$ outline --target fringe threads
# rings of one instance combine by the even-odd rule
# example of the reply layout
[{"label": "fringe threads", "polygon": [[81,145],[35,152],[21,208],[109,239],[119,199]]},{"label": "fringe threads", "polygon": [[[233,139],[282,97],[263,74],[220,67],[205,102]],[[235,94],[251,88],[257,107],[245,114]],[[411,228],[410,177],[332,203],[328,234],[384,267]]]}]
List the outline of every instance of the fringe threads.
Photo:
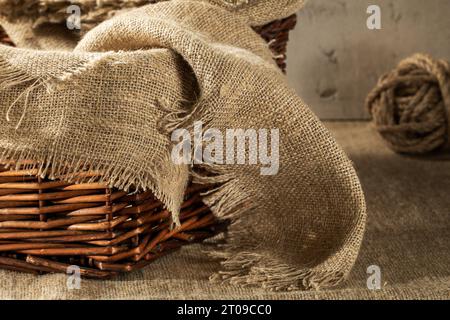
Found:
[{"label": "fringe threads", "polygon": [[[258,253],[258,245],[254,243],[251,235],[242,220],[244,215],[255,213],[259,209],[254,195],[249,194],[238,185],[238,181],[232,173],[224,171],[220,174],[212,177],[195,175],[195,183],[220,184],[217,188],[203,194],[205,204],[209,206],[216,217],[227,220],[232,219],[226,237],[226,243],[205,251],[210,257],[221,261],[222,270],[210,277],[211,282],[220,282],[245,286],[261,286],[266,289],[274,291],[317,290],[323,287],[338,285],[347,277],[342,272],[317,270],[310,268],[298,269],[279,262],[268,256]],[[223,171],[215,166],[207,166],[203,169],[216,173]]]},{"label": "fringe threads", "polygon": [[[180,209],[184,196],[184,192],[171,197],[162,191],[158,186],[163,185],[165,181],[154,181],[157,176],[157,168],[151,168],[137,172],[113,163],[102,163],[97,160],[86,157],[70,155],[65,155],[57,150],[42,151],[32,150],[24,150],[12,147],[0,147],[0,159],[15,163],[16,170],[26,161],[32,161],[33,163],[25,166],[27,170],[38,170],[38,174],[43,178],[59,179],[73,183],[89,183],[95,180],[106,183],[110,186],[126,191],[151,190],[158,199],[163,202],[172,215],[172,220],[177,227],[181,225],[179,218]],[[14,129],[18,130],[25,119],[30,95],[38,88],[43,86],[47,87],[47,94],[57,89],[62,84],[75,83],[85,73],[101,64],[113,61],[113,52],[105,52],[97,57],[70,68],[60,75],[45,75],[38,77],[33,76],[15,67],[4,58],[0,56],[0,91],[17,86],[29,85],[19,94],[17,98],[8,108],[6,114],[6,121],[10,122],[12,109],[18,106],[20,101],[23,100],[22,114]],[[89,178],[80,176],[80,172],[88,170],[100,175]],[[170,155],[166,158],[158,160],[160,164],[171,163]],[[179,182],[183,185],[182,191],[187,188],[188,181],[181,178]],[[183,171],[180,167],[177,176],[183,176]]]}]

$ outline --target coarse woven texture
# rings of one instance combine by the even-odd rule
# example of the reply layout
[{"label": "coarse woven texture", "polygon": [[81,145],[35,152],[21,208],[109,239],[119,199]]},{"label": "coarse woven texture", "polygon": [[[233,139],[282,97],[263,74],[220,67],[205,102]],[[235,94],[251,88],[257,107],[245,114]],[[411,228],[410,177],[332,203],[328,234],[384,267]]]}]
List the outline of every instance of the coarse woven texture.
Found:
[{"label": "coarse woven texture", "polygon": [[366,105],[373,118],[377,129],[392,149],[397,152],[415,154],[423,154],[450,146],[450,63],[444,60],[437,60],[428,55],[422,54],[416,54],[398,63],[398,67],[388,74],[381,77],[377,85],[367,97]]},{"label": "coarse woven texture", "polygon": [[[174,222],[178,222],[180,207],[190,176],[197,183],[218,185],[205,196],[204,200],[218,218],[234,220],[228,229],[226,245],[210,249],[209,256],[220,259],[222,268],[212,279],[236,284],[255,285],[274,290],[316,289],[338,284],[348,275],[358,254],[365,226],[365,203],[359,181],[350,161],[329,133],[307,107],[287,85],[285,77],[276,65],[266,43],[248,26],[247,21],[221,8],[199,1],[170,1],[149,5],[117,16],[90,30],[73,51],[38,51],[0,46],[0,118],[5,119],[0,129],[0,158],[17,161],[25,159],[34,161],[41,175],[81,183],[76,172],[85,167],[102,173],[103,179],[113,187],[126,190],[134,188],[152,191],[172,213]],[[194,121],[201,121],[205,129],[215,129],[224,134],[227,129],[279,129],[279,172],[274,175],[261,175],[260,166],[251,164],[176,165],[171,158],[170,134],[177,128],[192,129]],[[247,160],[252,146],[245,149]]]},{"label": "coarse woven texture", "polygon": [[[0,0],[1,14],[11,19],[26,17],[31,21],[34,27],[49,23],[63,23],[65,24],[68,14],[73,13],[69,7],[75,5],[80,9],[80,21],[83,32],[114,16],[119,13],[151,3],[156,3],[171,0],[62,0]],[[304,4],[307,0],[187,0],[190,1],[198,1],[213,4],[229,11],[245,20],[250,25],[255,26],[259,26],[280,18],[284,18],[298,11]],[[227,28],[225,20],[222,25]]]},{"label": "coarse woven texture", "polygon": [[[366,194],[368,209],[367,229],[359,257],[348,281],[333,290],[282,292],[271,292],[258,288],[244,288],[239,286],[211,284],[208,280],[209,275],[221,269],[220,264],[205,257],[201,251],[205,245],[189,247],[155,262],[150,268],[110,281],[103,282],[82,280],[81,290],[67,290],[66,277],[62,275],[50,275],[38,277],[0,270],[0,298],[5,299],[153,299],[372,299],[450,299],[450,254],[447,247],[450,240],[449,198],[447,193],[450,188],[450,162],[432,158],[416,159],[395,154],[387,148],[370,123],[326,123],[326,125],[353,160]],[[378,265],[381,270],[382,291],[368,291],[366,284],[368,277],[366,270],[370,265]]]}]

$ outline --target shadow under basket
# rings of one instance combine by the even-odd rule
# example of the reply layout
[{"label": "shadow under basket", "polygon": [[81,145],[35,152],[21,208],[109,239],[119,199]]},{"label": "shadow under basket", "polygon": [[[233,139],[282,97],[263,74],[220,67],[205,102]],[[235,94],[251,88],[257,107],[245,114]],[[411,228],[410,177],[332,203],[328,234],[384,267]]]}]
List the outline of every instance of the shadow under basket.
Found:
[{"label": "shadow under basket", "polygon": [[[181,212],[181,227],[173,229],[171,215],[150,191],[131,194],[120,190],[108,188],[106,184],[95,182],[78,184],[72,184],[62,180],[52,180],[39,177],[31,162],[15,163],[0,161],[0,268],[11,270],[38,274],[47,273],[67,273],[69,266],[79,266],[81,277],[96,278],[109,278],[123,272],[131,272],[145,267],[156,259],[185,245],[202,241],[226,230],[227,222],[218,222],[207,206],[203,204],[201,194],[209,189],[208,186],[190,185],[187,190]],[[296,26],[296,15],[274,22],[265,26],[254,28],[268,43],[280,68],[285,71],[286,52],[289,32]],[[1,28],[0,29],[0,43],[14,45]],[[99,175],[87,171],[78,173],[84,176]]]}]

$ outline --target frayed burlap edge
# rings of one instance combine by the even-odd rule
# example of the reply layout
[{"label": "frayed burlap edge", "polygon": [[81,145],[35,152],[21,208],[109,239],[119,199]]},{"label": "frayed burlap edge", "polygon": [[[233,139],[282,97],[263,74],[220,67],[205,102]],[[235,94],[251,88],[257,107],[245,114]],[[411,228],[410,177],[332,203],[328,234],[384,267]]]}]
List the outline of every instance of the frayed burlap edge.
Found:
[{"label": "frayed burlap edge", "polygon": [[252,237],[242,220],[243,215],[250,214],[259,209],[254,200],[256,197],[248,193],[239,186],[235,177],[229,172],[221,170],[218,166],[203,166],[203,169],[215,176],[206,176],[194,175],[194,182],[201,184],[215,184],[219,186],[203,195],[203,200],[210,208],[214,215],[220,219],[232,221],[226,233],[225,244],[219,244],[204,250],[208,256],[219,261],[222,269],[211,276],[210,281],[217,283],[227,283],[235,285],[254,287],[258,286],[273,291],[319,290],[322,288],[336,286],[346,279],[350,270],[346,273],[327,266],[320,265],[315,267],[299,269],[288,265],[263,254],[257,253],[258,246],[253,244]]},{"label": "frayed burlap edge", "polygon": [[[127,168],[115,163],[104,163],[84,155],[65,154],[65,151],[57,150],[42,151],[26,147],[8,146],[0,146],[0,160],[7,163],[7,167],[17,170],[36,171],[41,178],[58,179],[72,183],[84,183],[99,182],[104,183],[111,187],[117,188],[128,192],[134,192],[151,190],[156,197],[160,200],[171,213],[174,225],[180,226],[179,213],[184,197],[184,191],[187,187],[189,180],[181,178],[184,176],[182,167],[178,166],[179,172],[174,174],[180,177],[179,181],[155,181],[156,173],[162,168],[148,168],[144,171],[137,171]],[[44,86],[48,93],[62,85],[76,82],[79,77],[87,71],[101,63],[112,61],[113,52],[105,52],[97,57],[67,70],[59,76],[50,75],[35,77],[24,71],[15,68],[7,61],[0,57],[0,91],[16,86],[26,86],[24,90],[9,107],[6,113],[6,121],[11,122],[10,113],[13,107],[22,102],[22,114],[15,127],[15,131],[19,128],[26,115],[29,96],[39,87]],[[161,191],[160,184],[176,184],[183,192],[169,195]],[[159,159],[158,163],[161,167],[166,163],[171,163],[172,159],[168,155],[166,159]],[[167,112],[167,118],[171,117],[172,113],[160,103],[161,109]],[[92,175],[88,177],[79,174],[88,170]]]}]

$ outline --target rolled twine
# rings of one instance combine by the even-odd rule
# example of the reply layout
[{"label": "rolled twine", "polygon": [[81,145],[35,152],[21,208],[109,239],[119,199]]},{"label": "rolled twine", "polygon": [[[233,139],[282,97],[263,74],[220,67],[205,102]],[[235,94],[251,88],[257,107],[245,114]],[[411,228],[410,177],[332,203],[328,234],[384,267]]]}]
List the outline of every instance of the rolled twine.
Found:
[{"label": "rolled twine", "polygon": [[441,149],[450,147],[450,64],[443,60],[436,60],[426,54],[416,54],[404,60],[390,73],[381,77],[376,86],[367,97],[366,106],[371,114],[376,128],[391,149],[399,153],[422,154]]}]

